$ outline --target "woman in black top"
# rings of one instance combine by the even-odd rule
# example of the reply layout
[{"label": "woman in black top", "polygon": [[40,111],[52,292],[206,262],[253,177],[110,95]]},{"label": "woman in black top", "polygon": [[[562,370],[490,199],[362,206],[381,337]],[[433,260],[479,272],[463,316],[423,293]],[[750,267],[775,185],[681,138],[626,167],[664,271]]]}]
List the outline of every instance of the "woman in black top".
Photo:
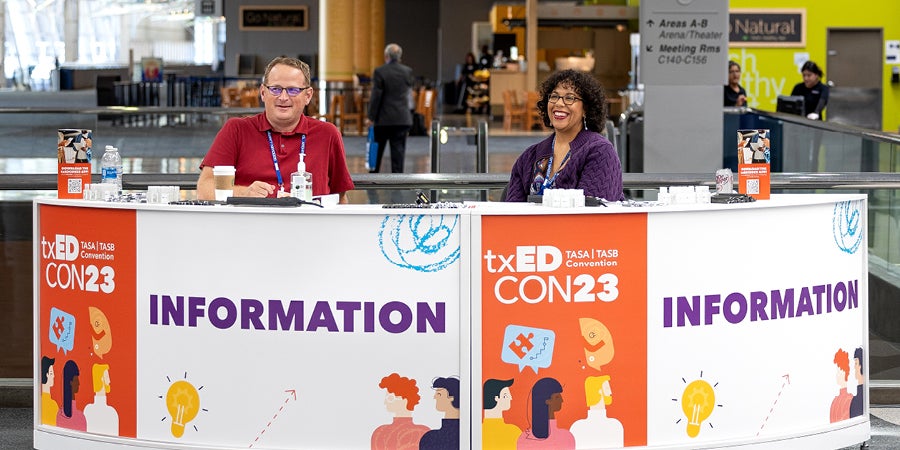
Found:
[{"label": "woman in black top", "polygon": [[456,112],[461,113],[465,111],[464,105],[467,95],[467,88],[474,85],[475,82],[473,78],[475,71],[480,69],[479,63],[477,62],[473,53],[470,52],[466,54],[465,63],[460,66],[460,72],[456,84]]},{"label": "woman in black top", "polygon": [[795,85],[791,93],[792,96],[804,96],[804,112],[809,119],[814,120],[819,120],[823,111],[826,107],[828,102],[829,90],[828,86],[821,82],[822,72],[818,65],[812,61],[806,61],[801,68],[801,73],[804,81]]},{"label": "woman in black top", "polygon": [[728,84],[724,86],[724,106],[747,106],[746,90],[739,84],[741,75],[741,68],[739,64],[734,61],[729,61],[728,66]]}]

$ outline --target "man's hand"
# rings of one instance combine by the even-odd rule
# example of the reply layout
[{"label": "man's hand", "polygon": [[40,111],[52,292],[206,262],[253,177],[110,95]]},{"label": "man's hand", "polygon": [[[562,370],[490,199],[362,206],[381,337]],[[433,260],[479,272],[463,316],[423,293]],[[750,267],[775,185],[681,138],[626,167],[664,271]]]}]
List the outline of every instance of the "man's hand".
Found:
[{"label": "man's hand", "polygon": [[259,181],[255,181],[249,185],[244,192],[244,197],[266,197],[270,195],[275,192],[276,186],[263,182]]}]

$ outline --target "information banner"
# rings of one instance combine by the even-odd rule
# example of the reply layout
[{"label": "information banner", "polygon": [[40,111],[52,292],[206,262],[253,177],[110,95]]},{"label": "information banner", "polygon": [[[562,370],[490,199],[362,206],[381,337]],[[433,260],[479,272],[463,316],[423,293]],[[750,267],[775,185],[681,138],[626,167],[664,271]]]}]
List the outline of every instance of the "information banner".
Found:
[{"label": "information banner", "polygon": [[39,205],[40,224],[38,238],[39,315],[38,328],[41,387],[40,415],[42,424],[97,434],[130,437],[136,437],[135,392],[136,367],[135,300],[135,212],[131,210],[99,209],[86,208],[81,211],[59,206]]},{"label": "information banner", "polygon": [[458,214],[362,215],[201,213],[142,211],[139,217],[137,323],[140,352],[137,393],[139,438],[158,442],[241,448],[403,448],[423,441],[459,446],[460,372],[460,247],[462,226]]},{"label": "information banner", "polygon": [[481,346],[481,375],[472,391],[483,393],[484,422],[473,412],[473,422],[482,424],[483,448],[533,448],[529,445],[544,445],[548,448],[574,448],[576,442],[581,449],[646,445],[646,344],[646,214],[606,215],[488,216],[482,217],[481,286],[481,339],[473,344]]},{"label": "information banner", "polygon": [[[648,224],[648,445],[655,446],[676,445],[693,448],[721,446],[722,442],[771,441],[837,430],[869,420],[865,395],[868,389],[866,309],[867,289],[865,200],[850,201],[783,208],[745,209],[704,213],[669,212],[651,215]],[[824,449],[827,445],[804,445]]]}]

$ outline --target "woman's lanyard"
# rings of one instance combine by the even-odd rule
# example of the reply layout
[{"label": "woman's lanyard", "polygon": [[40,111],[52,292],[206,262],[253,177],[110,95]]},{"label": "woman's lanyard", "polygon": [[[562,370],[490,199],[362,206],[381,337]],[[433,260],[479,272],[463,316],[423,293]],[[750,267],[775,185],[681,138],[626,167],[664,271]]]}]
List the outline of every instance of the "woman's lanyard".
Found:
[{"label": "woman's lanyard", "polygon": [[[283,177],[282,176],[276,154],[275,148],[273,142],[271,131],[267,131],[267,136],[270,149],[276,174],[279,190],[283,191],[284,187]],[[306,134],[301,134],[300,154],[305,154],[306,140]]]},{"label": "woman's lanyard", "polygon": [[[560,164],[559,169],[554,173],[552,177],[546,177],[542,186],[541,193],[546,189],[552,187],[559,172],[570,156],[571,150],[567,152],[567,153]],[[554,157],[552,152],[548,160],[547,173],[549,174],[552,170]],[[555,139],[551,147],[552,151],[555,149]]]}]

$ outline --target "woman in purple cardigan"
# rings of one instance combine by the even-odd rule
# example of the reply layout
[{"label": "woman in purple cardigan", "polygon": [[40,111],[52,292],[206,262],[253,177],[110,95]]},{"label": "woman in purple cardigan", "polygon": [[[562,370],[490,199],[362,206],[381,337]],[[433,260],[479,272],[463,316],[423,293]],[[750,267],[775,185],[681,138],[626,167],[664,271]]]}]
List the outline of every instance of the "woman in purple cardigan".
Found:
[{"label": "woman in purple cardigan", "polygon": [[606,100],[602,86],[591,74],[569,69],[554,73],[540,85],[541,97],[537,103],[544,125],[555,130],[549,137],[527,148],[513,166],[505,200],[512,202],[525,202],[530,194],[541,195],[545,189],[583,189],[585,195],[598,197],[610,201],[624,200],[621,164],[615,149],[609,140],[600,133],[606,122]]}]

